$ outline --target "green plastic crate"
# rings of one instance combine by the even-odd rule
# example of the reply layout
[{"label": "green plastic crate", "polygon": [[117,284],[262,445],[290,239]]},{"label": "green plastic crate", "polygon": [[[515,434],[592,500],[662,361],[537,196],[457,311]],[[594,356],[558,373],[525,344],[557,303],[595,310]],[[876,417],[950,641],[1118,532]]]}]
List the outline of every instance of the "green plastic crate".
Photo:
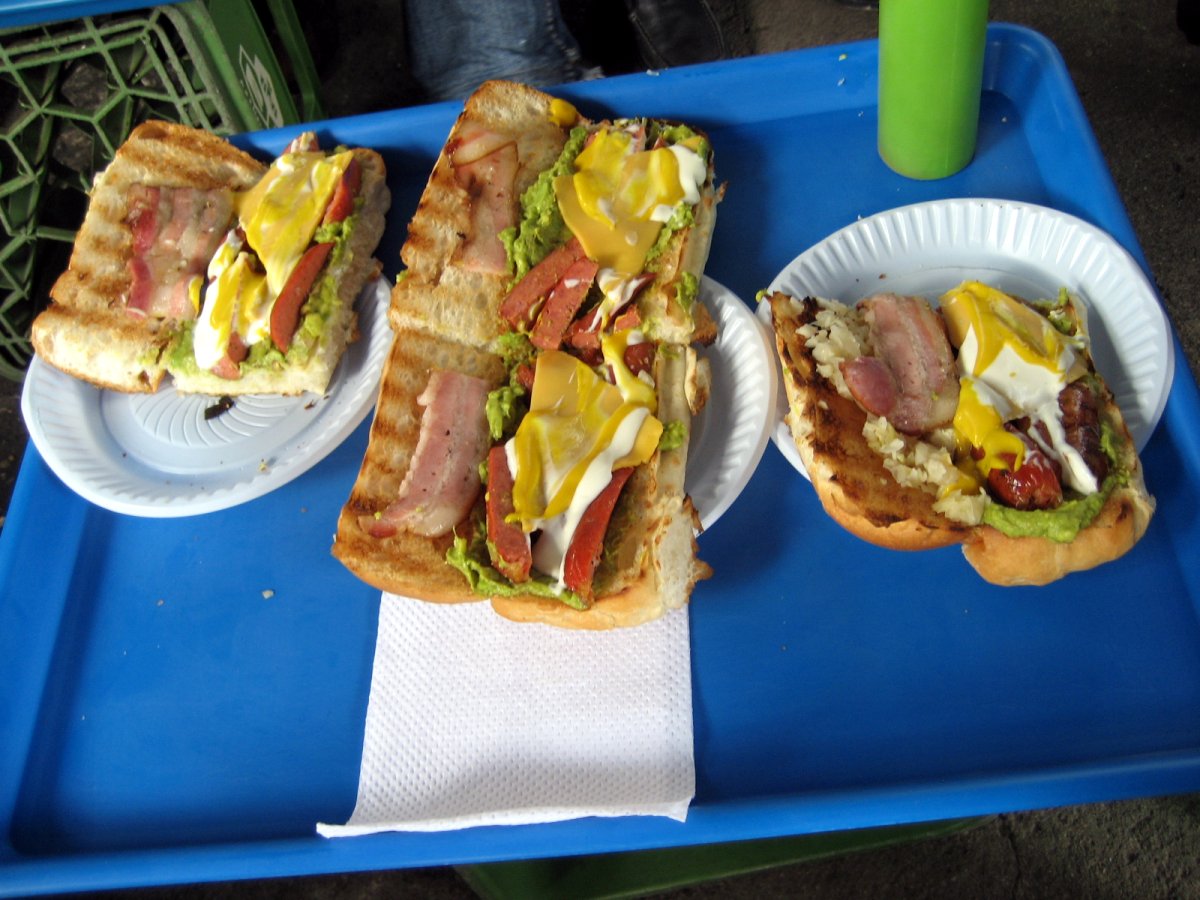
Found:
[{"label": "green plastic crate", "polygon": [[256,6],[251,0],[195,0],[176,5],[0,30],[0,256],[0,377],[21,380],[30,358],[29,325],[48,300],[48,290],[69,259],[70,246],[86,210],[88,187],[135,125],[154,117],[228,134],[323,118],[312,59],[290,0],[265,0]]},{"label": "green plastic crate", "polygon": [[994,817],[980,817],[728,843],[550,859],[456,866],[459,875],[482,900],[629,900],[785,866],[909,844],[915,841],[945,837],[989,823]]}]

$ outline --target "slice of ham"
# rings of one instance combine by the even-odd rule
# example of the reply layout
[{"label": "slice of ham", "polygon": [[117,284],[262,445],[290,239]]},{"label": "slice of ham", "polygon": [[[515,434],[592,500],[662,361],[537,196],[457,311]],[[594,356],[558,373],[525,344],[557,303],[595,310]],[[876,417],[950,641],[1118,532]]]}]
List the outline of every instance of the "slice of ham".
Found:
[{"label": "slice of ham", "polygon": [[468,270],[488,274],[505,274],[509,271],[507,251],[499,236],[502,231],[516,224],[517,210],[515,183],[518,165],[517,146],[511,139],[484,155],[454,167],[455,180],[467,193],[470,206],[468,232],[457,256],[458,263]]},{"label": "slice of ham", "polygon": [[631,466],[613,470],[611,481],[589,505],[576,528],[564,559],[563,582],[571,590],[590,601],[593,595],[593,582],[595,570],[603,552],[603,542],[614,509],[622,489],[634,470]]},{"label": "slice of ham", "polygon": [[531,344],[542,350],[558,349],[562,344],[564,335],[581,306],[594,281],[599,265],[594,261],[585,257],[574,262],[564,273],[562,278],[551,291],[537,318],[530,336]]},{"label": "slice of ham", "polygon": [[423,409],[419,436],[410,464],[394,501],[378,516],[363,516],[359,524],[374,537],[390,537],[403,529],[429,538],[446,534],[466,518],[481,489],[479,466],[486,456],[491,441],[484,406],[491,386],[484,380],[450,370],[435,370],[417,401]]},{"label": "slice of ham", "polygon": [[576,261],[585,258],[584,250],[577,238],[571,238],[567,243],[555,249],[534,266],[513,288],[501,303],[500,315],[515,330],[526,328],[532,324],[540,310],[542,302],[553,288],[561,281],[565,273]]},{"label": "slice of ham", "polygon": [[486,497],[486,519],[489,553],[493,566],[515,584],[529,580],[532,564],[532,556],[529,536],[517,521],[510,521],[509,517],[514,513],[513,494],[514,479],[509,468],[506,450],[503,445],[497,445],[490,450],[488,456],[488,485]]},{"label": "slice of ham", "polygon": [[474,120],[467,120],[453,139],[447,149],[451,163],[456,167],[465,166],[491,154],[503,146],[515,143],[513,136],[489,128]]},{"label": "slice of ham", "polygon": [[957,408],[959,383],[952,350],[940,317],[924,298],[879,294],[863,300],[859,306],[868,325],[876,356],[859,357],[842,363],[841,370],[851,394],[866,411],[886,418],[898,431],[916,436],[950,423]]},{"label": "slice of ham", "polygon": [[234,217],[233,194],[226,190],[205,191],[197,189],[135,185],[130,190],[130,206],[126,221],[132,232],[133,252],[127,266],[131,284],[125,307],[131,314],[185,320],[194,318],[196,313],[187,287],[195,277],[204,275],[210,259],[225,236]]}]

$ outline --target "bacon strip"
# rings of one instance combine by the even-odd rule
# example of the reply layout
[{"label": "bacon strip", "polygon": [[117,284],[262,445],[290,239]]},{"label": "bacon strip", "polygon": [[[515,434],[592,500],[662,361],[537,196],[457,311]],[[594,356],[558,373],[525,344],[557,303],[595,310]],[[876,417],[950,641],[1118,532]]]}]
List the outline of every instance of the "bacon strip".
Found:
[{"label": "bacon strip", "polygon": [[131,314],[190,320],[196,315],[188,293],[188,285],[194,277],[203,275],[213,254],[225,236],[234,215],[232,192],[224,190],[205,191],[191,188],[152,187],[139,185],[130,188],[130,210],[126,220],[132,231],[133,253],[128,263],[131,286],[125,305]]},{"label": "bacon strip", "polygon": [[507,251],[498,234],[516,224],[517,210],[515,187],[518,161],[517,146],[510,140],[488,154],[463,165],[455,165],[455,180],[469,195],[470,211],[469,231],[459,253],[458,260],[466,270],[489,274],[506,274],[508,270]]},{"label": "bacon strip", "polygon": [[588,507],[576,528],[564,559],[563,581],[568,588],[588,600],[592,598],[592,583],[595,571],[603,550],[603,542],[612,514],[621,491],[633,470],[633,466],[613,470],[611,481],[592,502]]},{"label": "bacon strip", "polygon": [[512,496],[514,480],[508,465],[506,449],[502,444],[492,447],[488,455],[488,485],[486,497],[486,518],[490,557],[495,568],[516,584],[529,580],[532,564],[532,555],[529,537],[518,522],[508,520],[515,510]]},{"label": "bacon strip", "polygon": [[1082,380],[1067,384],[1060,393],[1058,400],[1059,407],[1062,412],[1062,424],[1067,442],[1081,455],[1099,485],[1105,480],[1109,471],[1109,463],[1102,446],[1097,397],[1091,388]]},{"label": "bacon strip", "polygon": [[886,417],[897,430],[907,434],[921,434],[950,423],[957,408],[958,378],[951,347],[940,318],[923,298],[880,293],[860,303],[877,355],[846,361],[840,366],[848,388],[858,403],[869,412]]},{"label": "bacon strip", "polygon": [[492,130],[481,124],[467,119],[447,149],[452,163],[455,167],[462,167],[489,155],[503,146],[515,143],[512,136]]},{"label": "bacon strip", "polygon": [[429,538],[447,534],[466,517],[478,496],[481,486],[479,467],[489,449],[490,437],[484,409],[490,385],[484,380],[450,370],[435,370],[417,402],[423,409],[419,436],[409,468],[399,489],[398,499],[390,504],[379,517],[363,516],[359,524],[374,537],[388,537],[403,529]]}]

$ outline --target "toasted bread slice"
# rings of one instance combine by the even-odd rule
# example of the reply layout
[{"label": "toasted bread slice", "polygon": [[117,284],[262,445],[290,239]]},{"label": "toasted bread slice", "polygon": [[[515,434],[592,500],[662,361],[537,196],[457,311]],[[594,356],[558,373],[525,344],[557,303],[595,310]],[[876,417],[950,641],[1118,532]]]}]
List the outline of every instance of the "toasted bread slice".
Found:
[{"label": "toasted bread slice", "polygon": [[[135,243],[130,221],[132,189],[139,186],[234,192],[251,188],[268,169],[264,164],[215,135],[186,126],[154,121],[138,126],[99,175],[67,269],[51,289],[53,304],[33,322],[32,342],[39,355],[59,369],[99,387],[126,392],[154,392],[169,372],[179,392],[230,395],[323,393],[345,348],[356,336],[355,297],[381,266],[371,257],[381,237],[390,200],[383,160],[374,150],[354,149],[362,171],[361,193],[346,251],[332,259],[321,276],[333,298],[317,344],[290,354],[285,365],[243,366],[241,379],[225,379],[182,362],[175,350],[182,323],[159,315],[133,315],[127,307],[133,280],[129,269]],[[233,223],[232,204],[229,223],[216,225],[220,232]]]},{"label": "toasted bread slice", "polygon": [[[502,361],[495,355],[417,331],[397,331],[386,365],[366,453],[351,493],[339,517],[333,555],[362,580],[383,590],[433,602],[463,602],[483,600],[445,559],[455,534],[430,539],[403,531],[385,539],[370,536],[359,519],[379,512],[395,499],[419,440],[422,411],[417,401],[434,369],[450,369],[481,378],[497,386],[507,377]],[[608,561],[597,576],[597,600],[586,610],[573,609],[559,601],[525,594],[491,600],[498,614],[519,621],[537,621],[572,628],[598,630],[642,624],[686,603],[696,582],[711,575],[710,567],[696,559],[698,518],[684,490],[687,445],[659,453],[639,469],[627,485],[614,518],[621,537],[609,550]],[[670,387],[659,394],[660,411],[664,417],[683,418],[688,406],[684,388],[685,352],[660,353],[657,381]],[[467,535],[482,514],[482,500],[473,515],[455,531]]]},{"label": "toasted bread slice", "polygon": [[1071,542],[1061,543],[1037,536],[1010,536],[988,525],[981,525],[971,530],[963,543],[963,553],[967,560],[986,581],[1007,586],[1048,584],[1073,572],[1084,571],[1118,558],[1133,548],[1145,533],[1155,509],[1155,501],[1146,488],[1143,470],[1132,438],[1111,393],[1105,388],[1100,404],[1100,414],[1117,437],[1121,460],[1119,465],[1127,474],[1127,481],[1114,489],[1095,518]]},{"label": "toasted bread slice", "polygon": [[777,347],[783,365],[785,390],[789,401],[787,420],[799,453],[823,507],[833,519],[860,538],[890,549],[917,550],[960,543],[971,528],[951,520],[932,509],[937,497],[932,492],[901,486],[885,466],[883,457],[869,446],[862,436],[868,415],[849,397],[839,393],[835,381],[820,372],[821,365],[799,330],[814,323],[822,306],[815,298],[795,300],[778,292],[769,298]]},{"label": "toasted bread slice", "polygon": [[[470,227],[471,196],[455,179],[453,156],[476,125],[512,138],[517,147],[518,166],[513,193],[514,204],[559,156],[566,143],[567,131],[552,120],[552,96],[524,85],[503,81],[488,81],[469,97],[437,160],[411,224],[401,256],[408,270],[393,291],[391,319],[394,328],[416,328],[484,347],[503,331],[498,308],[512,285],[511,274],[484,274],[466,269],[457,258]],[[688,279],[698,279],[706,264],[722,189],[714,185],[712,164],[690,227],[677,230],[649,266],[657,277],[637,296],[643,322],[652,323],[650,337],[663,343],[713,343],[717,328],[708,310],[689,292]],[[576,125],[590,128],[597,124],[581,118]]]},{"label": "toasted bread slice", "polygon": [[396,330],[414,328],[484,348],[500,333],[499,307],[510,286],[512,275],[471,272],[456,261],[470,227],[471,196],[456,180],[452,158],[467,129],[477,125],[512,139],[517,149],[517,171],[513,188],[513,203],[560,154],[567,138],[564,129],[552,122],[550,107],[553,98],[540,91],[514,82],[487,81],[469,97],[435,164],[409,228],[400,256],[408,270],[393,291],[391,322]]},{"label": "toasted bread slice", "polygon": [[389,538],[374,538],[361,527],[359,518],[380,512],[395,500],[418,442],[423,411],[417,401],[435,369],[452,370],[483,379],[498,387],[507,376],[499,356],[420,331],[400,330],[395,335],[383,373],[367,450],[351,493],[340,515],[332,554],[362,580],[383,590],[436,602],[478,601],[463,576],[446,562],[445,555],[453,541],[453,534],[431,539],[404,530]]},{"label": "toasted bread slice", "polygon": [[[597,600],[586,610],[576,610],[556,600],[525,596],[492,598],[492,606],[500,615],[518,621],[537,621],[575,629],[600,630],[644,624],[686,604],[696,583],[711,576],[711,568],[697,558],[696,536],[700,520],[685,490],[687,443],[673,450],[659,451],[650,461],[638,467],[624,491],[606,542],[608,561],[596,574]],[[686,420],[689,414],[685,386],[687,361],[684,347],[666,347],[657,355],[655,379],[659,389],[659,414],[665,421]]]},{"label": "toasted bread slice", "polygon": [[[1102,391],[1098,408],[1120,447],[1118,468],[1125,473],[1124,483],[1115,485],[1099,513],[1071,542],[1060,542],[1041,536],[1013,537],[979,521],[982,500],[974,517],[949,515],[938,501],[938,484],[900,466],[873,446],[867,435],[878,418],[869,415],[851,398],[838,373],[838,360],[860,354],[863,333],[856,330],[857,315],[851,308],[813,298],[795,299],[777,292],[768,298],[789,406],[787,421],[798,451],[826,513],[851,533],[876,545],[899,550],[921,550],[961,543],[966,559],[986,581],[1001,585],[1042,585],[1122,556],[1142,537],[1154,509],[1132,439],[1110,392],[1096,375]],[[1085,323],[1077,316],[1076,327],[1085,334]],[[931,458],[939,450],[930,446]]]},{"label": "toasted bread slice", "polygon": [[182,125],[151,120],[136,127],[95,181],[83,224],[77,235],[67,269],[51,288],[52,305],[34,321],[31,332],[34,349],[45,361],[72,375],[101,387],[126,392],[154,392],[166,373],[165,349],[171,338],[169,324],[155,318],[134,318],[124,309],[131,281],[127,265],[133,252],[133,237],[126,221],[130,211],[130,189],[136,185],[194,188],[204,190],[249,188],[265,173],[265,165],[217,136]]}]

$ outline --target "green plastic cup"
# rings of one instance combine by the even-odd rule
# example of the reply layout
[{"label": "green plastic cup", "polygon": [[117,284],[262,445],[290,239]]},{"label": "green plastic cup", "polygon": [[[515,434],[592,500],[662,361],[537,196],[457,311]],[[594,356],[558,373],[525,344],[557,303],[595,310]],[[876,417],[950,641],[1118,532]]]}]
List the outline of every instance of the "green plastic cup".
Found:
[{"label": "green plastic cup", "polygon": [[879,0],[879,69],[878,152],[888,166],[902,175],[916,179],[936,179],[954,174],[969,164],[976,147],[988,8],[987,0]]}]

